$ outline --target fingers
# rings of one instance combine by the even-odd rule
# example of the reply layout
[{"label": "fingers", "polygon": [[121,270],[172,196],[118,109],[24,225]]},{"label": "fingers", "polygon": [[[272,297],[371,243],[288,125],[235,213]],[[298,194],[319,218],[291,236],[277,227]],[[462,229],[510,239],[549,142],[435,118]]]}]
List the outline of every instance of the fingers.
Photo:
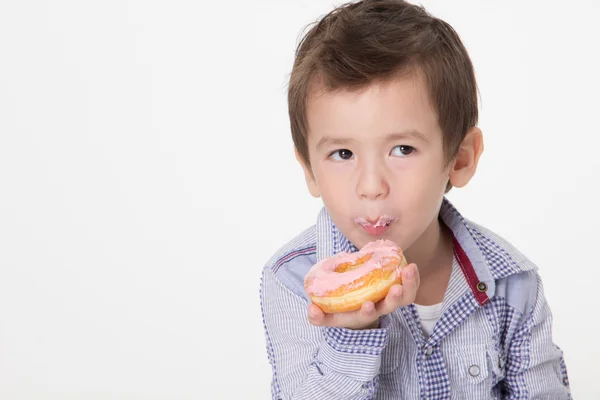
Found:
[{"label": "fingers", "polygon": [[379,315],[383,315],[390,314],[399,307],[407,305],[414,302],[419,284],[419,275],[418,270],[415,264],[410,264],[402,270],[402,285],[393,285],[390,289],[386,297],[376,305]]},{"label": "fingers", "polygon": [[310,323],[316,326],[326,326],[325,323],[324,324],[326,315],[319,307],[314,304],[310,303],[308,310],[308,319]]},{"label": "fingers", "polygon": [[376,307],[379,315],[386,315],[391,313],[395,310],[402,305],[403,300],[405,297],[405,290],[402,285],[393,285],[387,295],[384,299],[377,303]]},{"label": "fingers", "polygon": [[417,284],[416,285],[417,290],[420,285],[420,275],[417,267],[414,263],[406,266],[403,270],[403,281],[405,280],[412,281]]},{"label": "fingers", "polygon": [[402,270],[402,285],[404,289],[403,298],[404,302],[400,305],[407,305],[414,302],[416,295],[420,282],[419,272],[416,264],[410,264]]},{"label": "fingers", "polygon": [[375,304],[368,300],[367,302],[363,303],[360,309],[356,311],[340,313],[324,313],[319,307],[314,304],[309,304],[308,317],[310,323],[316,326],[341,327],[351,329],[364,329],[377,327],[378,323],[379,313],[377,312]]}]

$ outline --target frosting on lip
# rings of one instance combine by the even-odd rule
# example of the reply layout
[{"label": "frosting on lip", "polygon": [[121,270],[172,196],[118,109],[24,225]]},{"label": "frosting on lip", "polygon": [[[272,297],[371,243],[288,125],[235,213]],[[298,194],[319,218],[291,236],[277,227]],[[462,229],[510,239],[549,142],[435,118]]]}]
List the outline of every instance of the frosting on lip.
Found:
[{"label": "frosting on lip", "polygon": [[[382,268],[393,260],[399,261],[399,249],[395,243],[389,240],[382,239],[367,244],[360,251],[353,253],[341,252],[332,257],[322,260],[314,265],[309,271],[305,278],[305,289],[308,293],[319,296],[336,289],[343,285],[350,284],[364,275],[378,268]],[[351,269],[344,272],[335,272],[338,265],[345,263],[355,263],[358,259],[370,253],[372,253],[371,258],[359,267],[355,269]],[[400,274],[399,268],[396,273]]]},{"label": "frosting on lip", "polygon": [[356,222],[364,226],[366,226],[381,227],[389,224],[397,219],[396,217],[385,215],[381,215],[374,224],[361,217],[355,219],[355,223]]}]

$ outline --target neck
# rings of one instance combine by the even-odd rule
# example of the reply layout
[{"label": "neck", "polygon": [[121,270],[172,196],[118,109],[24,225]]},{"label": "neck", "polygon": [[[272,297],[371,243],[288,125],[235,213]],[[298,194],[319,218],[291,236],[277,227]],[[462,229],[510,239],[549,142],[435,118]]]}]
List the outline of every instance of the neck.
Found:
[{"label": "neck", "polygon": [[425,277],[432,275],[447,267],[452,265],[452,242],[450,233],[446,225],[441,222],[439,218],[435,218],[430,225],[417,241],[408,249],[404,252],[409,263],[415,263],[418,267],[421,280]]}]

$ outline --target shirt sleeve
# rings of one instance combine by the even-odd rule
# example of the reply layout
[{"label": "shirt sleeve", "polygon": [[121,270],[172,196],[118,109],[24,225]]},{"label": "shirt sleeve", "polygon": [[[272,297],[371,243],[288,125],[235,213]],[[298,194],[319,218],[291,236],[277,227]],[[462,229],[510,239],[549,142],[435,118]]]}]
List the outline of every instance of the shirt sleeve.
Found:
[{"label": "shirt sleeve", "polygon": [[261,286],[261,306],[266,337],[268,358],[272,368],[271,390],[273,399],[290,400],[308,399],[313,400],[325,399],[356,400],[374,399],[378,386],[378,376],[382,352],[388,341],[388,319],[383,317],[380,329],[356,330],[337,328],[315,327],[307,321],[307,301],[290,290],[279,281],[270,268],[264,268]]},{"label": "shirt sleeve", "polygon": [[572,399],[570,389],[566,366],[562,350],[552,342],[552,314],[544,296],[542,283],[539,275],[534,272],[532,304],[521,325],[516,331],[508,347],[506,370],[506,378],[504,384],[505,399]]}]

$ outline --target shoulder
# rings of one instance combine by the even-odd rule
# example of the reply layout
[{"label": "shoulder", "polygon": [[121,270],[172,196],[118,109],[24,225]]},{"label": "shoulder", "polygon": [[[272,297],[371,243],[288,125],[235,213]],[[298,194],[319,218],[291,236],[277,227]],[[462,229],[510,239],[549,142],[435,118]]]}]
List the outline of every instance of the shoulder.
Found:
[{"label": "shoulder", "polygon": [[530,312],[537,297],[541,282],[537,265],[533,262],[506,239],[490,229],[471,221],[466,221],[469,230],[484,256],[496,283],[494,298],[495,297],[523,315]]},{"label": "shoulder", "polygon": [[316,226],[314,225],[303,231],[279,248],[269,259],[264,267],[263,273],[271,276],[297,295],[306,298],[304,290],[304,278],[309,269],[316,263],[317,242],[316,235]]},{"label": "shoulder", "polygon": [[469,231],[486,259],[491,271],[493,277],[497,280],[516,274],[523,272],[534,271],[538,269],[536,264],[535,264],[506,239],[493,231],[468,219],[466,223]]}]

